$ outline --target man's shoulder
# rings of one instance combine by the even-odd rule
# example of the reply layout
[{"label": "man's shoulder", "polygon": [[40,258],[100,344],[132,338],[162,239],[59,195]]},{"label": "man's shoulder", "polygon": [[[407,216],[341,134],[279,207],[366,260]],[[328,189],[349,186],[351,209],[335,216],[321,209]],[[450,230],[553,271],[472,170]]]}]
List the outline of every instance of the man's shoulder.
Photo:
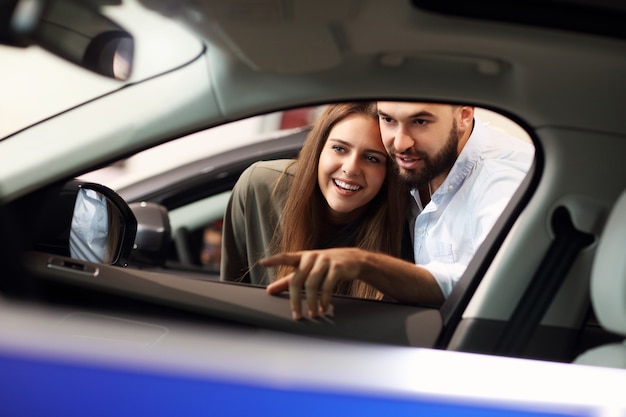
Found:
[{"label": "man's shoulder", "polygon": [[477,131],[478,135],[484,143],[488,150],[500,150],[504,151],[509,150],[514,150],[520,152],[534,153],[534,146],[530,140],[497,127],[486,124],[479,124]]},{"label": "man's shoulder", "polygon": [[479,125],[474,140],[470,146],[470,154],[478,154],[485,164],[496,163],[504,163],[505,165],[511,162],[516,169],[521,169],[525,171],[529,168],[534,158],[535,150],[534,146],[531,141],[514,135],[501,129],[486,124]]}]

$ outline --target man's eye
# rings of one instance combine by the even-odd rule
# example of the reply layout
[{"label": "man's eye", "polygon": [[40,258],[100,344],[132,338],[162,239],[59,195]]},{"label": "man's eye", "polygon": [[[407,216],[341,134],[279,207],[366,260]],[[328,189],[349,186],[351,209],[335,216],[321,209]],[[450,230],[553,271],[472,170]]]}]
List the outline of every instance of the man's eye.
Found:
[{"label": "man's eye", "polygon": [[414,124],[422,126],[422,125],[426,125],[428,122],[426,120],[420,119],[415,119],[413,122]]},{"label": "man's eye", "polygon": [[386,123],[388,124],[393,122],[393,119],[389,117],[384,116],[380,116],[380,120],[381,120]]}]

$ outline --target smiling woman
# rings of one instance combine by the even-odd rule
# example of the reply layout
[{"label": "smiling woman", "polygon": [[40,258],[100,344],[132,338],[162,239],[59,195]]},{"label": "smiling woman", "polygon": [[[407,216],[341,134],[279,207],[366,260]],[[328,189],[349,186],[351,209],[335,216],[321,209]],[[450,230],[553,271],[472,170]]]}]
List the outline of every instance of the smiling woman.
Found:
[{"label": "smiling woman", "polygon": [[[388,156],[382,144],[378,124],[363,116],[357,115],[350,115],[337,123],[330,132],[319,157],[317,172],[317,179],[319,187],[328,207],[324,209],[326,220],[318,223],[322,236],[333,236],[332,226],[349,224],[359,219],[368,209],[368,203],[375,198],[383,186],[387,172]],[[327,228],[332,230],[323,230]]]},{"label": "smiling woman", "polygon": [[[221,279],[229,281],[241,281],[264,286],[291,273],[291,267],[280,268],[276,271],[268,270],[257,264],[260,258],[277,252],[343,246],[355,246],[400,257],[404,217],[403,196],[409,196],[392,173],[391,164],[381,140],[374,102],[357,102],[330,105],[326,107],[314,124],[297,159],[257,163],[244,172],[234,188],[224,219]],[[360,282],[339,285],[335,292],[381,299],[383,295]]]}]

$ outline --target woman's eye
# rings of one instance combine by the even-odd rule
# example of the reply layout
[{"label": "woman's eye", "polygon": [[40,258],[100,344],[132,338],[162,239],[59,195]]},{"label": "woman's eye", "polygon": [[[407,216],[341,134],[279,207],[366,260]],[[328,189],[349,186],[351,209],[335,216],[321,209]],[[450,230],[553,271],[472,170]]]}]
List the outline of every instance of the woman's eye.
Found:
[{"label": "woman's eye", "polygon": [[333,145],[332,148],[334,150],[337,152],[345,152],[345,148],[341,146],[337,145]]},{"label": "woman's eye", "polygon": [[380,158],[376,157],[377,156],[372,156],[368,155],[367,157],[366,155],[367,160],[374,163],[379,163],[381,162]]}]

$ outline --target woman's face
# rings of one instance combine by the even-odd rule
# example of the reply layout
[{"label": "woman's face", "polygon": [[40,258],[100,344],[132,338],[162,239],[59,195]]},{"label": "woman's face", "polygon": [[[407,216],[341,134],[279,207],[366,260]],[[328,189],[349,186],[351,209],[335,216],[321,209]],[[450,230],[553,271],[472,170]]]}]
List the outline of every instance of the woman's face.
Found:
[{"label": "woman's face", "polygon": [[318,167],[318,182],[329,208],[329,217],[332,222],[338,224],[345,224],[355,220],[360,216],[368,203],[377,195],[385,180],[387,154],[383,145],[377,120],[360,114],[352,114],[339,122],[332,128],[320,155]]}]

